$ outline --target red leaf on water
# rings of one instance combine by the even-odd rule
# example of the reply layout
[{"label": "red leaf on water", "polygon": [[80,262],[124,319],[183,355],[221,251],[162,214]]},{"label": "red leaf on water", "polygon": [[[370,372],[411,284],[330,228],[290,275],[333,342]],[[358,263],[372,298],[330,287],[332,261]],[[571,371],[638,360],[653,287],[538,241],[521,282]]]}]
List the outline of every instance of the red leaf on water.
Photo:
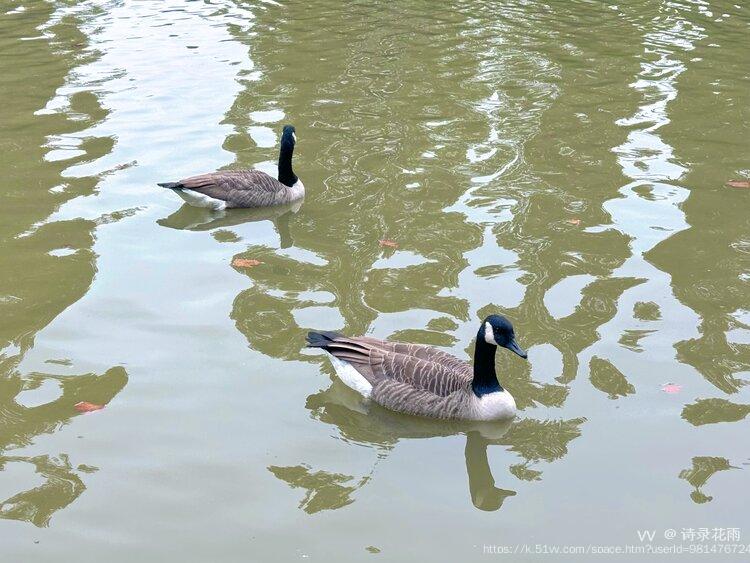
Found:
[{"label": "red leaf on water", "polygon": [[82,402],[76,403],[73,407],[79,412],[91,412],[103,409],[105,405],[101,405],[83,401]]},{"label": "red leaf on water", "polygon": [[383,240],[379,240],[379,246],[381,247],[398,248],[398,243],[392,240],[388,239],[381,239]]},{"label": "red leaf on water", "polygon": [[662,386],[662,391],[669,394],[675,394],[680,392],[682,388],[682,385],[675,384],[671,383],[667,383]]},{"label": "red leaf on water", "polygon": [[239,268],[249,268],[257,266],[263,263],[259,260],[251,259],[235,258],[232,262],[232,266]]},{"label": "red leaf on water", "polygon": [[743,188],[750,189],[750,179],[734,179],[726,182],[726,186],[736,188]]},{"label": "red leaf on water", "polygon": [[581,224],[581,220],[577,218],[572,218],[574,219],[568,219],[567,222],[568,223],[576,226]]}]

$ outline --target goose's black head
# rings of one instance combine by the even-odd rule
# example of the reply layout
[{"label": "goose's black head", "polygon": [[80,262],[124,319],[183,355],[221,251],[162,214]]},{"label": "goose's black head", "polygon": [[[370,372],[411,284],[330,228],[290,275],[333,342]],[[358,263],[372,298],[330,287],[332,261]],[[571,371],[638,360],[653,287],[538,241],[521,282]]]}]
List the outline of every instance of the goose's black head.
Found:
[{"label": "goose's black head", "polygon": [[296,144],[296,131],[294,126],[290,125],[285,125],[283,128],[281,140],[282,145],[286,144],[292,147]]},{"label": "goose's black head", "polygon": [[278,168],[278,180],[287,186],[292,187],[298,180],[292,169],[292,158],[296,139],[295,128],[291,125],[285,125],[282,132]]},{"label": "goose's black head", "polygon": [[484,329],[483,334],[484,339],[488,344],[503,347],[508,349],[525,359],[527,358],[527,354],[518,344],[515,339],[515,333],[511,322],[506,318],[501,315],[490,315],[485,320],[483,324]]}]

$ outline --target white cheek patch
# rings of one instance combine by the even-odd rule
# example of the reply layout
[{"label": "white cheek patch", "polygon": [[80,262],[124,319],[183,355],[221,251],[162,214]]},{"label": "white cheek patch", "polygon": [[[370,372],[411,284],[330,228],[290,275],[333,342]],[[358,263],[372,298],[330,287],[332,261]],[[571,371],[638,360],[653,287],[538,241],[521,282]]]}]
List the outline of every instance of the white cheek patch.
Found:
[{"label": "white cheek patch", "polygon": [[497,346],[498,345],[494,338],[494,333],[492,327],[489,322],[485,322],[485,328],[484,335],[485,341],[489,344]]},{"label": "white cheek patch", "polygon": [[295,142],[295,144],[297,140],[296,133],[293,132],[292,135]]}]

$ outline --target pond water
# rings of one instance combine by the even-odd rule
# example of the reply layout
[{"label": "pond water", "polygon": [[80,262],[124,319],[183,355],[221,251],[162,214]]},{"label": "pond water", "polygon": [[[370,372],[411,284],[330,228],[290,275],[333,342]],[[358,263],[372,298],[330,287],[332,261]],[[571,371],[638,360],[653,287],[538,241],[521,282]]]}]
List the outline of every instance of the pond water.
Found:
[{"label": "pond water", "polygon": [[[3,0],[0,11],[0,558],[4,561],[247,561],[484,560],[492,548],[520,549],[512,560],[549,560],[525,547],[642,545],[637,531],[654,529],[659,546],[668,530],[718,528],[739,530],[741,543],[749,543],[750,190],[724,185],[750,175],[750,10],[740,3],[691,1],[504,3],[458,1],[450,9],[428,2],[122,1]],[[395,415],[365,403],[337,380],[323,355],[302,349],[307,329],[326,329],[432,344],[468,360],[480,318],[495,311],[511,318],[530,361],[498,353],[499,381],[517,398],[519,417],[489,436],[455,425]],[[300,209],[211,213],[190,207],[155,183],[226,167],[255,167],[274,172],[281,126],[296,125],[295,169],[308,192]],[[80,400],[105,406],[101,411],[79,413]],[[235,257],[260,261],[252,268],[232,267]]]}]

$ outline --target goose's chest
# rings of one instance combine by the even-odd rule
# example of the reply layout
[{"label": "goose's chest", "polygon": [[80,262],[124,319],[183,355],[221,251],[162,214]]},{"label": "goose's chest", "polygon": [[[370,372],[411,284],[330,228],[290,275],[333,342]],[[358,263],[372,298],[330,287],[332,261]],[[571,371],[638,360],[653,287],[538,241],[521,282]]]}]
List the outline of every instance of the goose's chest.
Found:
[{"label": "goose's chest", "polygon": [[491,420],[509,419],[515,416],[516,412],[516,404],[511,394],[504,390],[496,392],[488,393],[480,397],[473,396],[471,407],[473,411],[473,419],[486,421]]},{"label": "goose's chest", "polygon": [[289,191],[290,191],[290,201],[294,201],[302,198],[305,194],[305,188],[301,180],[298,179],[291,187]]}]

